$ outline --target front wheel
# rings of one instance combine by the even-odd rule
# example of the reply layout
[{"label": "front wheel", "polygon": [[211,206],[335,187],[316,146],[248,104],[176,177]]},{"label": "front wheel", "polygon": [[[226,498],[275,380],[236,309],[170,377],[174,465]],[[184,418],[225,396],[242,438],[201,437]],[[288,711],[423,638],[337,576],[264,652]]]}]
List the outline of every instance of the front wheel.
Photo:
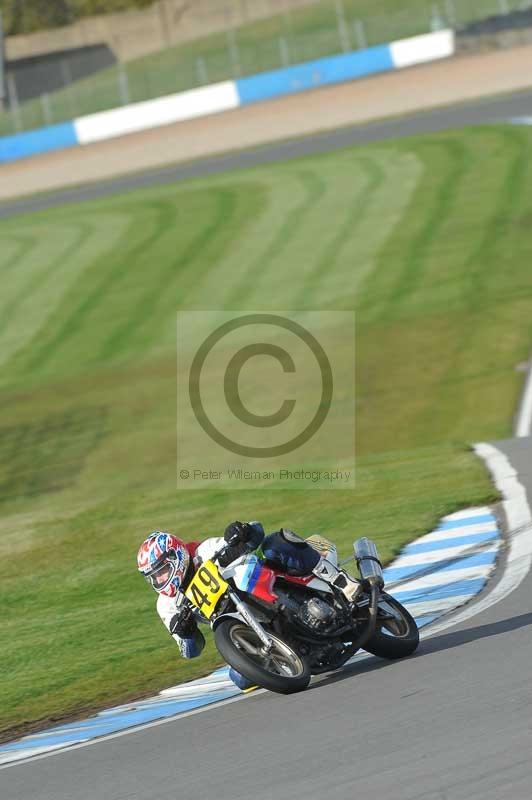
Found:
[{"label": "front wheel", "polygon": [[222,621],[214,632],[216,647],[228,663],[232,667],[249,680],[262,687],[277,693],[287,694],[303,690],[308,686],[311,677],[308,665],[287,643],[275,636],[269,634],[273,644],[268,653],[264,652],[264,646],[255,632],[243,622],[233,617]]},{"label": "front wheel", "polygon": [[419,642],[419,632],[416,622],[404,606],[391,596],[383,593],[379,602],[379,606],[393,617],[380,620],[377,616],[377,630],[363,646],[366,651],[374,655],[387,659],[397,659],[409,656],[417,649]]}]

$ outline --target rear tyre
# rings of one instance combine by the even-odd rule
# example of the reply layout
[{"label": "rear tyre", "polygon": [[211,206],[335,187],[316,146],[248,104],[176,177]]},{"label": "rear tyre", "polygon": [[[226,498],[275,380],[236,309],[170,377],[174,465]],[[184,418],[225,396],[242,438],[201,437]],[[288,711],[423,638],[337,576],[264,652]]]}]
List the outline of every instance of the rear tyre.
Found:
[{"label": "rear tyre", "polygon": [[419,630],[414,619],[406,609],[390,595],[383,593],[381,598],[394,615],[393,619],[377,620],[377,629],[370,639],[364,645],[364,649],[371,654],[387,659],[399,659],[409,656],[415,652],[419,643]]},{"label": "rear tyre", "polygon": [[214,632],[215,642],[218,650],[228,663],[232,667],[249,680],[262,687],[274,692],[285,694],[301,691],[308,686],[311,676],[309,668],[303,658],[292,649],[292,647],[278,637],[268,634],[274,642],[268,654],[262,652],[263,646],[258,636],[249,626],[237,619],[231,618],[222,621]]}]

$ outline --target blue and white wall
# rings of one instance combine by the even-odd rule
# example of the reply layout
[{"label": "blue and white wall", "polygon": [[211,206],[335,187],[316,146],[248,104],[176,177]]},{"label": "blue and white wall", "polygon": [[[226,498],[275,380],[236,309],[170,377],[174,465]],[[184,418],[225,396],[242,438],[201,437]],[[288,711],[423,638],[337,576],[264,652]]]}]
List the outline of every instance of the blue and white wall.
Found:
[{"label": "blue and white wall", "polygon": [[367,49],[312,61],[282,69],[204,87],[86,116],[61,124],[0,138],[0,164],[36,154],[77,145],[83,145],[159,126],[230,110],[249,104],[380,73],[403,68],[451,56],[455,51],[454,31],[445,30]]}]

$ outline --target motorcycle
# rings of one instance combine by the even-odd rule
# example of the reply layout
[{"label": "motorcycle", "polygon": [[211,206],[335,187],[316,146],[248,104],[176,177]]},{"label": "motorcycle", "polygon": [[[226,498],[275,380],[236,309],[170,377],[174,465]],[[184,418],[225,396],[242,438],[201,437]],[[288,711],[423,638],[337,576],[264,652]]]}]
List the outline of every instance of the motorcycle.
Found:
[{"label": "motorcycle", "polygon": [[[415,620],[401,604],[384,590],[384,578],[375,543],[365,537],[354,542],[354,556],[360,575],[360,588],[353,601],[348,603],[341,590],[313,575],[301,576],[289,575],[263,562],[254,554],[246,554],[222,569],[217,562],[225,546],[199,567],[185,593],[186,600],[196,611],[202,621],[211,626],[217,649],[229,665],[256,685],[278,693],[287,694],[303,690],[308,686],[311,676],[340,669],[360,648],[385,659],[397,659],[412,655],[419,643],[419,633]],[[305,540],[337,567],[337,557],[335,545],[324,538],[315,536]]]}]

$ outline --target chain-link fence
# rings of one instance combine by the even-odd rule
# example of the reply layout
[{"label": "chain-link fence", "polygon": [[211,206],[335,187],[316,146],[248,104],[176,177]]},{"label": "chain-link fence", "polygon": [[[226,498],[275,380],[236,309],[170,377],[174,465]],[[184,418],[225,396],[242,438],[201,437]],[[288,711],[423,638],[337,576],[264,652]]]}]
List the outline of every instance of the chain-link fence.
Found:
[{"label": "chain-link fence", "polygon": [[319,4],[323,12],[318,18],[314,15],[304,25],[304,11],[282,15],[278,18],[239,27],[228,26],[226,30],[202,40],[168,48],[132,61],[104,69],[83,80],[71,81],[72,68],[66,55],[62,69],[64,87],[27,102],[21,102],[17,92],[16,76],[7,70],[8,110],[0,114],[0,135],[52,124],[115,107],[209,84],[366,47],[424,33],[446,27],[459,28],[472,21],[532,7],[532,0],[440,0],[415,12],[411,10],[360,19],[356,14],[356,5],[348,0],[328,0]]}]

